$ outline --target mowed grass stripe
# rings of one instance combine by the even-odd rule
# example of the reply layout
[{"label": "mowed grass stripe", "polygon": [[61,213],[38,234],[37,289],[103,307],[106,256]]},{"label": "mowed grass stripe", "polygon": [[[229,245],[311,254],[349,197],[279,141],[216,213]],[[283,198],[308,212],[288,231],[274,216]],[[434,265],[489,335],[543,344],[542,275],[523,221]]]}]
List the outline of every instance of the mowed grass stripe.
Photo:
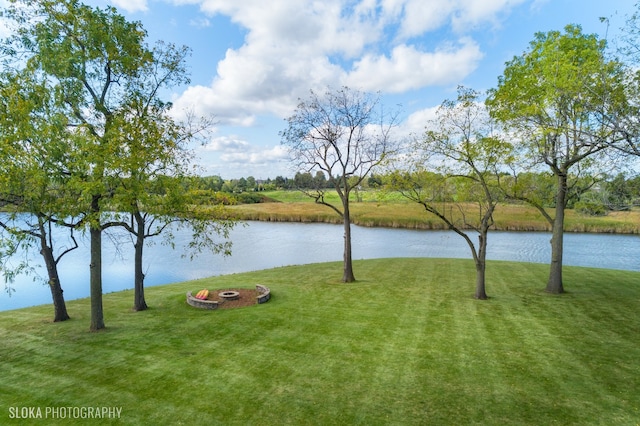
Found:
[{"label": "mowed grass stripe", "polygon": [[[88,333],[89,300],[69,301],[70,322],[50,323],[51,306],[0,312],[1,357],[0,424],[8,422],[8,406],[122,406],[122,419],[111,424],[407,424],[567,424],[634,425],[640,422],[639,318],[640,288],[639,273],[582,268],[566,268],[565,285],[569,293],[558,297],[543,292],[548,269],[546,265],[490,261],[487,272],[489,301],[473,300],[474,266],[472,261],[441,259],[381,259],[354,262],[357,283],[340,284],[341,266],[338,262],[281,268],[147,288],[148,312],[131,312],[132,291],[104,295],[106,332]],[[274,297],[266,305],[214,312],[199,311],[185,304],[184,293],[204,288],[251,287],[258,283],[270,286]],[[69,418],[56,424],[71,424]]]}]

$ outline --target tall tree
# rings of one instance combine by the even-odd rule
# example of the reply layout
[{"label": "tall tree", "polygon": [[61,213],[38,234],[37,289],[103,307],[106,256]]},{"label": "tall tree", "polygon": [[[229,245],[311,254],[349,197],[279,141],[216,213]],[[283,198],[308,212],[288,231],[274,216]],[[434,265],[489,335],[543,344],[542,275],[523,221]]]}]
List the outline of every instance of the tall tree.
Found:
[{"label": "tall tree", "polygon": [[338,90],[329,90],[321,96],[312,90],[309,99],[300,101],[293,115],[287,119],[288,125],[287,129],[281,132],[282,143],[288,147],[291,159],[298,170],[304,173],[323,172],[332,183],[340,199],[340,205],[333,204],[325,198],[327,190],[319,187],[303,191],[317,202],[330,208],[343,218],[344,230],[343,282],[355,282],[352,262],[350,200],[351,192],[361,184],[374,168],[382,163],[395,149],[391,132],[396,123],[396,114],[386,115],[380,103],[381,98],[345,87]]},{"label": "tall tree", "polygon": [[102,302],[102,233],[106,228],[123,224],[122,217],[112,215],[112,211],[135,214],[144,212],[147,208],[155,214],[168,215],[143,194],[160,173],[172,174],[185,166],[184,146],[194,135],[191,127],[174,122],[168,113],[171,104],[160,100],[161,89],[188,81],[185,74],[184,59],[189,50],[162,44],[151,50],[145,43],[146,34],[139,22],[128,22],[113,8],[92,8],[73,0],[15,0],[16,6],[9,9],[7,15],[20,24],[19,32],[5,46],[6,52],[19,52],[26,66],[51,84],[58,100],[56,107],[69,121],[66,127],[75,142],[67,154],[74,168],[65,182],[65,187],[82,195],[74,203],[70,213],[85,214],[84,224],[89,229],[90,243],[91,330],[99,330],[105,327]]},{"label": "tall tree", "polygon": [[122,103],[127,104],[129,95],[135,92],[136,87],[130,87],[130,82],[135,82],[141,68],[153,60],[151,52],[143,45],[145,34],[139,23],[129,23],[112,8],[104,9],[93,9],[74,0],[60,2],[47,0],[36,2],[27,0],[22,3],[37,18],[31,21],[32,25],[23,27],[20,40],[28,40],[22,45],[32,50],[28,64],[56,82],[63,102],[59,106],[67,110],[77,132],[83,136],[77,149],[83,154],[84,169],[88,173],[75,176],[72,183],[85,197],[77,207],[87,211],[90,240],[90,258],[91,330],[96,331],[105,328],[102,299],[102,232],[108,225],[103,222],[103,215],[112,192],[113,179],[119,167],[121,145],[118,123],[124,122]]},{"label": "tall tree", "polygon": [[[160,176],[146,182],[146,196],[136,198],[128,206],[129,221],[121,221],[121,225],[134,236],[134,299],[133,310],[140,311],[147,309],[147,305],[144,293],[143,253],[145,245],[148,239],[164,235],[163,243],[173,245],[174,230],[183,229],[190,229],[192,234],[186,255],[194,256],[204,250],[208,250],[214,253],[230,254],[231,243],[228,239],[230,230],[235,225],[222,205],[209,206],[206,210],[192,204],[190,197],[186,196],[179,179],[175,177]],[[216,237],[222,237],[221,241]]]},{"label": "tall tree", "polygon": [[[79,222],[70,221],[66,213],[59,209],[69,197],[75,199],[76,194],[70,194],[64,186],[68,173],[66,153],[70,143],[65,134],[66,117],[62,116],[52,107],[55,96],[45,82],[38,82],[30,71],[17,72],[7,67],[0,77],[0,202],[7,211],[0,219],[0,226],[4,232],[3,245],[8,248],[4,254],[13,254],[18,247],[26,250],[37,249],[42,256],[47,272],[47,280],[52,296],[54,308],[54,321],[63,321],[69,318],[67,311],[57,267],[63,256],[78,247],[72,230]],[[9,259],[2,259],[5,278],[11,279],[16,273],[34,270],[26,262],[20,262],[13,268],[7,267]],[[68,245],[56,247],[52,229],[64,228],[69,232]]]},{"label": "tall tree", "polygon": [[[437,109],[436,118],[429,123],[423,137],[417,139],[409,155],[411,159],[408,172],[392,174],[392,187],[407,198],[422,205],[426,211],[436,216],[465,240],[469,247],[476,266],[476,276],[475,299],[487,300],[486,285],[486,262],[488,234],[493,222],[493,213],[502,197],[498,187],[498,179],[503,167],[511,161],[512,149],[511,145],[497,137],[493,124],[484,105],[479,100],[479,93],[471,89],[460,87],[456,101],[447,100]],[[476,247],[468,231],[476,232],[478,239]]]},{"label": "tall tree", "polygon": [[[112,193],[110,204],[130,218],[118,223],[135,236],[134,304],[133,309],[137,311],[145,310],[147,306],[144,293],[143,252],[146,239],[165,234],[169,243],[173,234],[165,231],[172,225],[188,226],[201,232],[193,234],[192,244],[202,250],[207,248],[215,252],[228,252],[228,242],[217,242],[213,236],[222,235],[225,240],[234,222],[226,220],[221,208],[207,211],[205,215],[192,208],[192,203],[183,189],[182,182],[191,176],[190,163],[192,156],[187,144],[199,140],[206,140],[214,123],[210,118],[197,118],[189,114],[185,121],[177,122],[170,116],[171,103],[164,102],[158,98],[158,92],[163,88],[188,82],[185,66],[185,59],[190,52],[186,47],[178,48],[173,45],[160,42],[153,49],[153,61],[143,64],[130,86],[132,91],[121,106],[120,120],[114,127],[121,145],[118,166],[115,175],[119,177],[118,182],[111,185]],[[112,223],[117,223],[118,214]]]},{"label": "tall tree", "polygon": [[564,293],[562,270],[564,221],[568,198],[569,178],[571,174],[578,175],[594,163],[598,154],[615,142],[619,137],[609,124],[611,119],[625,108],[625,99],[622,68],[620,63],[608,59],[605,53],[606,43],[595,35],[583,34],[580,26],[568,25],[563,33],[556,31],[536,34],[527,51],[508,62],[503,75],[499,77],[498,87],[490,92],[487,103],[494,118],[503,121],[519,143],[526,156],[523,160],[543,165],[551,171],[556,178],[555,212],[553,217],[548,216],[552,223],[551,256],[550,272],[546,290],[552,293]]}]

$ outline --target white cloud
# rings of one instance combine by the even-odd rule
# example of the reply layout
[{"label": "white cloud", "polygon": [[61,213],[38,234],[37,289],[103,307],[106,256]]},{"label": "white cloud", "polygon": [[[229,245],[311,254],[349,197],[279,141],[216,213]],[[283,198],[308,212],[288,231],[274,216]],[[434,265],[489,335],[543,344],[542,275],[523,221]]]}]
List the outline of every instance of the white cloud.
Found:
[{"label": "white cloud", "polygon": [[291,113],[299,98],[307,96],[310,89],[321,90],[328,86],[347,85],[365,90],[398,93],[433,86],[459,83],[475,69],[482,56],[481,48],[468,36],[461,35],[455,43],[449,41],[432,50],[411,41],[412,37],[421,36],[448,26],[455,32],[462,32],[466,26],[497,22],[498,16],[524,0],[489,0],[481,2],[474,0],[363,0],[355,4],[346,0],[328,0],[321,2],[302,2],[298,0],[246,0],[233,2],[225,0],[172,0],[177,4],[197,4],[206,15],[224,14],[232,21],[247,30],[244,43],[240,48],[227,50],[225,57],[218,62],[211,84],[192,86],[174,100],[176,110],[192,108],[198,114],[214,114],[221,124],[248,126],[255,124],[255,115],[268,114],[284,117]]},{"label": "white cloud", "polygon": [[264,148],[253,150],[255,151],[230,153],[221,155],[222,160],[229,163],[235,163],[257,165],[265,165],[270,164],[275,161],[287,160],[288,156],[287,149],[280,145],[269,148]]},{"label": "white cloud", "polygon": [[204,18],[200,18],[198,19],[194,19],[190,20],[189,25],[198,28],[205,28],[210,27],[211,23],[209,19]]},{"label": "white cloud", "polygon": [[304,2],[297,0],[272,0],[268,2],[261,0],[246,0],[234,2],[226,0],[201,0],[199,4],[202,11],[209,14],[223,14],[229,16],[233,22],[249,30],[246,43],[268,45],[273,43],[277,44],[327,50],[347,54],[357,54],[363,45],[378,38],[375,24],[361,16],[362,11],[358,9],[348,13],[345,0],[326,0],[322,2]]},{"label": "white cloud", "polygon": [[148,10],[147,0],[110,0],[111,3],[118,8],[122,9],[130,13],[139,12],[144,12]]},{"label": "white cloud", "polygon": [[436,118],[436,114],[439,108],[439,106],[423,109],[416,111],[409,116],[402,125],[400,133],[406,137],[410,137],[413,135],[418,136],[424,133],[428,123]]},{"label": "white cloud", "polygon": [[481,1],[473,0],[461,0],[459,8],[453,17],[452,24],[456,31],[461,32],[477,26],[487,22],[498,27],[502,18],[516,6],[525,2],[525,0],[485,0]]},{"label": "white cloud", "polygon": [[354,64],[354,70],[348,74],[345,82],[349,86],[359,87],[369,91],[383,90],[389,93],[398,93],[433,85],[445,85],[455,83],[460,81],[474,70],[483,56],[478,45],[469,39],[464,39],[460,48],[456,49],[452,47],[444,48],[434,52],[421,52],[412,46],[402,45],[396,47],[391,51],[391,57],[367,55]]},{"label": "white cloud", "polygon": [[286,148],[280,145],[269,147],[256,146],[237,136],[232,135],[230,136],[223,136],[212,139],[210,143],[204,146],[201,150],[206,151],[219,153],[220,159],[226,163],[237,164],[266,164],[274,161],[278,161],[288,159],[288,153]]},{"label": "white cloud", "polygon": [[226,179],[244,177],[251,175],[258,177],[273,177],[278,174],[289,175],[289,160],[287,148],[281,145],[269,146],[260,146],[249,142],[239,135],[214,137],[208,144],[199,148],[197,153],[198,161],[202,168],[201,173],[208,174],[217,174],[222,176]]},{"label": "white cloud", "polygon": [[[466,34],[479,25],[488,24],[492,26],[499,25],[501,17],[508,13],[511,9],[528,0],[432,0],[428,1],[422,0],[381,0],[380,5],[382,12],[382,20],[387,24],[394,22],[399,23],[398,39],[403,40],[423,35],[428,32],[450,25],[453,31],[459,34]],[[549,1],[547,0],[533,0],[537,1]]]},{"label": "white cloud", "polygon": [[451,1],[424,1],[418,0],[416,1],[406,1],[404,5],[404,12],[401,21],[401,25],[400,36],[407,38],[417,36],[438,28],[443,25],[456,10],[456,3]]},{"label": "white cloud", "polygon": [[324,56],[309,56],[305,49],[297,50],[287,47],[267,46],[257,43],[243,46],[238,50],[228,50],[224,59],[218,63],[216,76],[210,86],[191,86],[180,96],[173,100],[175,110],[193,109],[197,113],[205,115],[213,114],[221,124],[248,126],[254,124],[256,114],[271,114],[281,117],[287,116],[299,97],[306,96],[311,88],[316,89],[339,83],[339,77],[342,71],[337,65],[333,64]]},{"label": "white cloud", "polygon": [[224,136],[215,138],[208,144],[204,146],[204,149],[208,151],[223,152],[240,152],[245,151],[251,148],[251,145],[247,141],[243,140],[235,136],[231,135],[229,136]]}]

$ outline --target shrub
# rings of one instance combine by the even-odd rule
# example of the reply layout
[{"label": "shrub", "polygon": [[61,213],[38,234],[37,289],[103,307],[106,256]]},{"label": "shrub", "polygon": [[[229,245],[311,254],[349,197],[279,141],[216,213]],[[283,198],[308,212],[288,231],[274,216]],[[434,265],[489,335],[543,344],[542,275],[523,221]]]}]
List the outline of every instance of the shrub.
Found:
[{"label": "shrub", "polygon": [[252,204],[261,203],[273,202],[277,201],[266,196],[256,192],[243,192],[239,194],[235,194],[240,204]]},{"label": "shrub", "polygon": [[191,190],[189,193],[193,200],[193,202],[199,205],[213,205],[211,204],[233,205],[238,204],[238,201],[234,195],[229,193],[212,191],[213,190]]},{"label": "shrub", "polygon": [[607,213],[607,209],[605,205],[601,202],[593,200],[588,200],[582,201],[582,200],[575,203],[574,208],[578,213],[591,216],[605,216]]}]

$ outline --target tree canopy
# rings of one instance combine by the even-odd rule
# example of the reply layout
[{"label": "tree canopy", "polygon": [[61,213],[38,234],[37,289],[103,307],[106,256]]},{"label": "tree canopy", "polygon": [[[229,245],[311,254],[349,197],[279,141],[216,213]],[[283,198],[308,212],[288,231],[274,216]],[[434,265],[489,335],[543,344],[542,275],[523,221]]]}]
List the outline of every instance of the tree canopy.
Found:
[{"label": "tree canopy", "polygon": [[[467,88],[459,87],[457,100],[445,100],[436,113],[436,118],[427,123],[424,135],[417,137],[407,157],[411,159],[408,170],[396,172],[391,178],[392,187],[409,199],[422,205],[426,211],[436,216],[465,240],[471,251],[476,267],[476,282],[475,299],[486,299],[485,276],[488,232],[493,223],[493,213],[499,201],[503,198],[498,188],[499,177],[503,168],[512,161],[512,145],[500,139],[494,124],[480,100],[480,93]],[[477,215],[467,215],[463,206],[471,202],[477,206]],[[477,247],[470,236],[469,231],[477,232],[478,240]]]},{"label": "tree canopy", "polygon": [[[53,1],[15,0],[5,15],[18,24],[16,34],[4,41],[5,68],[27,74],[32,82],[29,87],[45,86],[52,95],[49,107],[57,119],[52,122],[64,141],[71,142],[61,150],[60,162],[55,165],[63,170],[65,190],[76,194],[74,201],[62,203],[53,210],[57,214],[83,216],[82,226],[88,228],[91,242],[90,282],[91,292],[91,331],[104,328],[102,305],[102,231],[113,226],[125,226],[129,224],[124,215],[134,215],[139,221],[152,215],[166,222],[178,217],[183,220],[197,219],[187,208],[188,199],[181,194],[178,183],[187,174],[190,158],[187,144],[205,133],[212,125],[212,119],[176,121],[169,114],[172,104],[161,99],[163,89],[188,82],[185,63],[190,49],[158,42],[152,49],[146,43],[146,33],[139,22],[129,22],[112,7],[92,8],[75,0]],[[225,235],[231,222],[222,221],[219,225],[207,230]],[[193,247],[213,242],[213,235],[208,235]],[[33,134],[29,137],[40,136],[40,129],[31,129]],[[41,146],[46,150],[56,146],[48,142]],[[200,219],[194,226],[202,230],[203,223]],[[149,236],[149,232],[141,232],[142,237]],[[161,180],[173,176],[176,180]],[[222,249],[215,244],[209,247]],[[46,158],[52,158],[54,150]]]},{"label": "tree canopy", "polygon": [[625,71],[619,62],[609,59],[605,51],[606,43],[595,35],[584,34],[579,26],[568,25],[564,32],[556,31],[536,34],[527,52],[508,61],[503,75],[499,77],[498,88],[491,90],[487,103],[493,117],[505,123],[508,133],[517,140],[522,153],[521,162],[546,166],[556,178],[555,217],[550,218],[553,228],[551,269],[546,291],[554,293],[563,293],[562,264],[564,213],[568,198],[568,181],[570,173],[580,175],[596,164],[596,157],[619,140],[620,136],[610,124],[614,118],[628,111],[624,83]]},{"label": "tree canopy", "polygon": [[288,147],[290,156],[296,169],[303,172],[320,172],[332,183],[342,202],[339,206],[326,201],[324,183],[318,180],[318,186],[304,192],[318,203],[328,206],[344,219],[344,257],[343,282],[355,281],[352,265],[349,198],[352,191],[358,187],[374,168],[381,164],[394,149],[394,142],[391,131],[396,124],[396,115],[384,113],[379,97],[346,87],[336,90],[329,90],[322,95],[312,91],[308,99],[300,101],[294,113],[287,119],[288,127],[281,133],[282,143]]}]

